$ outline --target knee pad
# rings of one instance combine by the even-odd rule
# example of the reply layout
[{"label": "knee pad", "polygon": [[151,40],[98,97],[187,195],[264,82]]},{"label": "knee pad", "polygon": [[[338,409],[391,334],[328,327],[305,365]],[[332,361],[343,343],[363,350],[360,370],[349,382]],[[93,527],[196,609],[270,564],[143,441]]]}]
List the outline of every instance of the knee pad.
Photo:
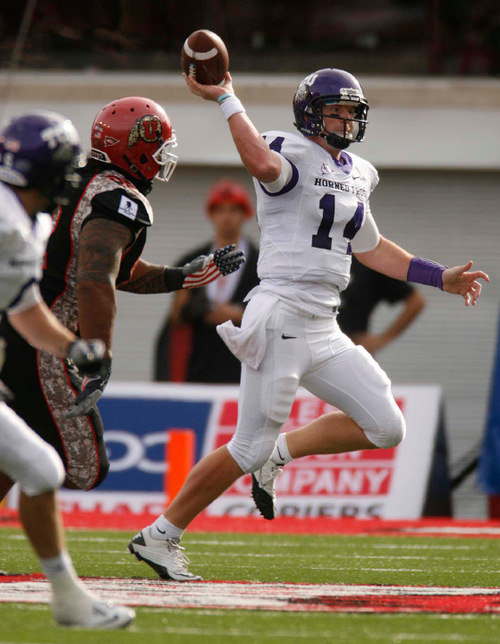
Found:
[{"label": "knee pad", "polygon": [[387,412],[377,419],[378,421],[373,427],[361,427],[368,439],[378,448],[391,448],[396,446],[402,442],[406,434],[406,425],[403,414],[394,402],[394,408],[392,412]]},{"label": "knee pad", "polygon": [[63,464],[55,449],[40,439],[40,444],[36,450],[32,450],[30,459],[25,465],[21,474],[18,479],[20,487],[24,494],[29,497],[37,496],[42,494],[59,488],[64,480],[65,473]]},{"label": "knee pad", "polygon": [[237,430],[231,440],[227,445],[228,451],[244,473],[254,472],[262,467],[270,457],[273,450],[282,425],[281,423],[276,423],[268,419],[265,425],[254,432],[248,431]]}]

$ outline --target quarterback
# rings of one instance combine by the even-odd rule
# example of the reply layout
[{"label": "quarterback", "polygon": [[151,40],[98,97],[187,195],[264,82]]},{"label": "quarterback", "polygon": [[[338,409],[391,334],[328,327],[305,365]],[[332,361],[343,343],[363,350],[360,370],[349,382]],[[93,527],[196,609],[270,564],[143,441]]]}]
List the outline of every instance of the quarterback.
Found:
[{"label": "quarterback", "polygon": [[[367,124],[368,102],[356,77],[339,69],[322,69],[307,76],[298,86],[293,101],[296,132],[270,131],[260,135],[248,117],[240,100],[235,96],[229,73],[223,86],[202,86],[188,76],[186,81],[191,92],[203,98],[218,102],[243,163],[254,179],[257,201],[257,217],[261,233],[258,268],[260,284],[249,293],[241,329],[228,322],[218,327],[219,333],[242,364],[237,430],[228,444],[206,456],[194,467],[184,485],[163,515],[135,536],[128,548],[165,578],[192,579],[178,542],[190,521],[244,473],[253,473],[253,497],[261,513],[270,520],[275,514],[275,479],[291,459],[309,455],[393,447],[405,439],[405,421],[391,393],[390,380],[370,354],[342,333],[336,321],[341,292],[348,285],[353,252],[363,264],[393,278],[430,285],[461,296],[474,306],[481,291],[480,279],[489,280],[482,271],[470,271],[472,261],[452,268],[415,256],[381,235],[370,209],[370,195],[378,182],[377,172],[369,162],[346,150],[353,143],[363,141]],[[339,410],[316,419],[304,427],[280,436],[280,429],[288,418],[299,384]]]}]

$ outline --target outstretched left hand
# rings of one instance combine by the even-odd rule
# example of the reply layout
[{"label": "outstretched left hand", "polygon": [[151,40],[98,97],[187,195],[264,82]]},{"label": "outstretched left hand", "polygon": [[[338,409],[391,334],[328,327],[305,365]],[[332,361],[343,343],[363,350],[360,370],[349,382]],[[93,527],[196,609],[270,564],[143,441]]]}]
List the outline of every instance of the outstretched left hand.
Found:
[{"label": "outstretched left hand", "polygon": [[489,276],[482,271],[476,271],[468,272],[472,266],[473,262],[469,261],[466,265],[452,267],[445,270],[442,275],[443,291],[460,295],[464,298],[466,307],[470,302],[474,306],[481,293],[482,285],[476,280],[483,279],[487,282],[490,281]]},{"label": "outstretched left hand", "polygon": [[182,271],[185,276],[183,281],[182,288],[199,288],[222,276],[227,275],[239,269],[242,264],[246,261],[243,250],[235,250],[235,244],[231,244],[219,249],[207,256],[201,255],[184,265]]}]

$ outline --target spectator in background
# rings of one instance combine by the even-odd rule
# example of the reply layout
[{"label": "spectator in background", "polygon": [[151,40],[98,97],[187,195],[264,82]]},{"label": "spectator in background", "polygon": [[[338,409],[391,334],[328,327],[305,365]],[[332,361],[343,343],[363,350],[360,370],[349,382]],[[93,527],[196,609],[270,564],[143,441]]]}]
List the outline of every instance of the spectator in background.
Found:
[{"label": "spectator in background", "polygon": [[[341,304],[337,320],[341,329],[357,344],[362,346],[373,355],[398,337],[415,319],[425,307],[425,299],[420,292],[407,282],[396,280],[363,265],[353,255],[350,281],[348,287],[341,295]],[[370,333],[370,319],[377,306],[384,301],[393,304],[404,301],[404,307],[396,318],[380,333]]]},{"label": "spectator in background", "polygon": [[[252,243],[242,235],[243,226],[253,213],[250,197],[243,186],[231,180],[223,179],[213,185],[208,194],[206,204],[206,214],[213,224],[214,238],[195,250],[209,253],[221,243],[234,244],[245,252],[246,262],[238,272],[219,279],[217,285],[210,284],[195,291],[175,294],[172,308],[160,332],[155,350],[155,381],[178,381],[213,383],[239,383],[241,366],[240,362],[229,350],[216,331],[216,326],[228,320],[239,326],[242,318],[245,296],[258,283],[257,272],[258,251]],[[186,262],[192,251],[179,259],[181,267]]]}]

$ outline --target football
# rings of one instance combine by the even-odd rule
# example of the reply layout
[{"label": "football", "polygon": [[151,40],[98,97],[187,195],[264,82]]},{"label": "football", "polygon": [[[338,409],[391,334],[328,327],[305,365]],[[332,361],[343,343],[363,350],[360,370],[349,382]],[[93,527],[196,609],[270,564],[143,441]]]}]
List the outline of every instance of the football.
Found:
[{"label": "football", "polygon": [[192,33],[185,41],[182,50],[181,62],[184,73],[192,77],[201,84],[208,85],[217,85],[223,82],[226,73],[229,67],[229,58],[227,49],[222,39],[215,33],[205,29],[201,29]]}]

